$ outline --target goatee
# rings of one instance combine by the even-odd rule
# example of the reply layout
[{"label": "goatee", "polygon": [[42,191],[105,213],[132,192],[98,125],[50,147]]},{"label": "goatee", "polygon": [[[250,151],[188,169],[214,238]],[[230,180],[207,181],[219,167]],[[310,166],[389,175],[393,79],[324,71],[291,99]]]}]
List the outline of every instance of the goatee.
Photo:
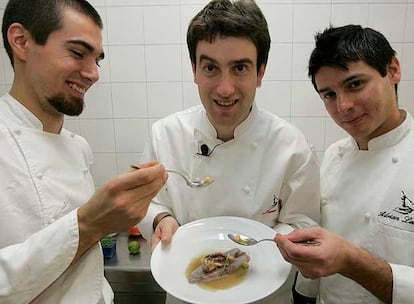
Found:
[{"label": "goatee", "polygon": [[78,116],[82,113],[84,106],[84,102],[83,98],[67,97],[63,95],[58,95],[47,99],[49,104],[58,112],[69,116]]}]

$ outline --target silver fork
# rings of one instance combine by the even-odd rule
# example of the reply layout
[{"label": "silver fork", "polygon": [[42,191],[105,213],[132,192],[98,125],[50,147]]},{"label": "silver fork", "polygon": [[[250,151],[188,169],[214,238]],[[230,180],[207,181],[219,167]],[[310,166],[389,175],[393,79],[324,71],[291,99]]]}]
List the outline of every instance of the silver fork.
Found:
[{"label": "silver fork", "polygon": [[[208,176],[201,180],[199,179],[191,180],[184,174],[178,171],[165,169],[167,170],[164,170],[167,172],[176,174],[182,177],[185,181],[187,185],[193,188],[198,188],[207,186],[211,184],[211,183],[215,181],[210,177],[208,177]],[[141,169],[137,166],[133,165],[129,166],[134,169]]]}]

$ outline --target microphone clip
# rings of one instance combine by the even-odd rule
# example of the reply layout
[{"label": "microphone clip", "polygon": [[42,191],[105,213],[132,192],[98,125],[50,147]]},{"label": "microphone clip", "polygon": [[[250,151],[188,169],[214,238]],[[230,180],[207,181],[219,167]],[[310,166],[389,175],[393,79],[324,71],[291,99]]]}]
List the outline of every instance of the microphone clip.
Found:
[{"label": "microphone clip", "polygon": [[218,143],[220,144],[216,144],[210,151],[210,149],[207,144],[202,144],[200,147],[201,153],[199,152],[195,153],[198,155],[209,157],[213,152],[216,148],[218,146],[222,144],[223,143]]}]

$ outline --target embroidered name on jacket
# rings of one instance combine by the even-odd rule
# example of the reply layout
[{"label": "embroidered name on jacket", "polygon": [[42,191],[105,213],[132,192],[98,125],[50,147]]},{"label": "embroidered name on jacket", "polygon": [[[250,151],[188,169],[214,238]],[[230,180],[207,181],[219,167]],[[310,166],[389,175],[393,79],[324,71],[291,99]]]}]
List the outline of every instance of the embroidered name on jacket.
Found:
[{"label": "embroidered name on jacket", "polygon": [[380,211],[378,215],[379,219],[381,223],[393,226],[399,228],[404,228],[410,231],[414,231],[414,204],[413,199],[409,198],[404,191],[401,191],[402,194],[398,202],[394,202],[390,205],[394,205],[392,210],[385,211]]}]

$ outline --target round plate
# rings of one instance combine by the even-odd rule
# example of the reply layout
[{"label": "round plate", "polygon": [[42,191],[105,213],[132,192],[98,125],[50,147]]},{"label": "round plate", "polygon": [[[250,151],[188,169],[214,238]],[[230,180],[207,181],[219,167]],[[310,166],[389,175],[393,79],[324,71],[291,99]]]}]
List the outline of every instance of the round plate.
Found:
[{"label": "round plate", "polygon": [[[223,216],[201,219],[181,226],[174,235],[170,245],[164,245],[160,242],[155,248],[151,258],[151,271],[158,284],[167,292],[175,297],[184,301],[196,304],[209,304],[214,303],[239,304],[248,303],[259,300],[276,291],[287,279],[292,266],[284,260],[276,246],[273,242],[263,242],[253,246],[244,246],[236,244],[227,237],[227,233],[243,234],[258,239],[275,237],[275,231],[264,224],[245,218]],[[228,289],[218,290],[209,290],[201,287],[197,284],[190,284],[185,275],[185,271],[192,260],[200,255],[218,251],[225,251],[235,247],[239,248],[250,256],[249,268],[245,279],[239,284]]]}]

